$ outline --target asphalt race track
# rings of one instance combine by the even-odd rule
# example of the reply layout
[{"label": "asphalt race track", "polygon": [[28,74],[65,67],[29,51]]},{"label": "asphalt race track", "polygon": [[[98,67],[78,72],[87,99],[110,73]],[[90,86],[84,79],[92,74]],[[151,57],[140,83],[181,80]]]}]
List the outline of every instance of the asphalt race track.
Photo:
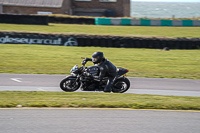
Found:
[{"label": "asphalt race track", "polygon": [[0,133],[199,133],[200,129],[200,112],[176,111],[137,110],[106,109],[0,109]]},{"label": "asphalt race track", "polygon": [[[148,110],[119,109],[56,109],[52,108],[46,109],[35,109],[27,108],[29,109],[20,108],[18,109],[0,109],[0,133],[198,133],[200,130],[200,111],[170,111]],[[131,82],[131,89],[126,93],[147,94],[172,95],[200,96],[200,80],[196,80],[166,79],[141,78],[129,78]],[[59,87],[59,82],[66,76],[62,75],[19,74],[0,74],[0,91],[62,91]]]},{"label": "asphalt race track", "polygon": [[[131,86],[129,90],[125,93],[146,94],[165,95],[186,96],[191,96],[200,97],[200,80],[186,79],[169,79],[149,78],[145,78],[129,77],[130,83],[131,81]],[[66,76],[64,75],[56,75],[36,74],[7,74],[1,73],[0,76],[0,91],[63,91],[59,88],[59,84],[61,80]]]}]

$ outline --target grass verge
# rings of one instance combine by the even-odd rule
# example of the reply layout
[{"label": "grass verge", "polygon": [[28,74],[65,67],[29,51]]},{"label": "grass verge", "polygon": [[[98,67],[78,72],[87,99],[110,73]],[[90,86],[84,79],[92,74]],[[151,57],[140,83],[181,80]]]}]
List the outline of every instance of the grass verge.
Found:
[{"label": "grass verge", "polygon": [[[179,50],[161,51],[154,49],[140,49],[112,48],[90,47],[73,47],[55,46],[33,45],[24,45],[0,44],[0,73],[16,73],[39,74],[70,74],[69,72],[73,66],[77,64],[81,67],[81,61],[80,57],[91,57],[92,53],[96,51],[100,51],[104,52],[106,58],[108,58],[114,65],[128,69],[130,71],[126,76],[133,77],[142,77],[165,78],[193,79],[200,79],[200,68],[199,70],[200,62],[200,50]],[[87,66],[94,65],[90,62],[88,62]]]},{"label": "grass verge", "polygon": [[144,37],[144,36],[155,37],[159,36],[162,37],[190,37],[194,38],[196,37],[200,37],[200,27],[174,27],[146,26],[112,26],[92,25],[85,25],[65,24],[54,24],[50,23],[49,26],[35,25],[29,25],[9,24],[0,24],[0,27],[1,31],[17,31],[36,32],[60,33],[69,33],[74,34],[72,33],[87,34],[91,34],[104,35],[102,34],[111,35],[126,35],[139,36]]},{"label": "grass verge", "polygon": [[0,108],[10,108],[18,106],[16,105],[21,105],[24,107],[63,107],[70,108],[68,107],[78,108],[82,108],[86,107],[93,108],[121,108],[142,109],[158,109],[181,110],[200,110],[200,97],[194,97],[172,96],[167,96],[149,95],[127,94],[100,93],[88,93],[74,92],[72,93],[60,92],[15,92],[2,91],[1,93],[0,91]]}]

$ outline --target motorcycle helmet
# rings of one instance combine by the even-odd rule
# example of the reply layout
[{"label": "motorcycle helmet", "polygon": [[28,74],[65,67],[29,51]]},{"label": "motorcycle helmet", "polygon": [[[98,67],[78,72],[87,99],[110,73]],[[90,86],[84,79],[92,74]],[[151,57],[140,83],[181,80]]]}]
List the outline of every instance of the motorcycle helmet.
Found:
[{"label": "motorcycle helmet", "polygon": [[100,63],[103,59],[104,57],[103,52],[94,52],[92,56],[92,62],[95,64]]}]

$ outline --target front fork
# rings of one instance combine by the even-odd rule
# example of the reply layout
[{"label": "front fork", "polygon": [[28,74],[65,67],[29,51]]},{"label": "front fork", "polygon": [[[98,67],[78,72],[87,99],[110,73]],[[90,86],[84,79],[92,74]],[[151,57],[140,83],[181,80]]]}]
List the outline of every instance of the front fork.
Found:
[{"label": "front fork", "polygon": [[[69,78],[70,79],[70,83],[72,86],[75,86],[77,82],[79,82],[80,81],[80,76],[79,75],[76,77],[75,76],[71,75],[72,77]],[[74,82],[71,83],[71,80],[74,81]],[[66,77],[68,77],[67,75]],[[75,80],[75,81],[74,81]]]}]

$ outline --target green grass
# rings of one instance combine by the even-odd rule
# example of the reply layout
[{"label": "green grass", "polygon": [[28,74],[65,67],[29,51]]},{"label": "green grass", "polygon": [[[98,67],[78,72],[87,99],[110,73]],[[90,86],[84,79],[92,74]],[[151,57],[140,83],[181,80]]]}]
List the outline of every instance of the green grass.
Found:
[{"label": "green grass", "polygon": [[13,92],[4,91],[0,92],[0,108],[15,107],[18,105],[22,105],[24,107],[63,107],[70,108],[68,107],[81,108],[85,107],[94,108],[121,108],[142,109],[159,109],[182,110],[200,110],[200,97],[166,96],[147,95],[127,94],[100,93],[81,93],[75,92],[71,93],[61,92]]},{"label": "green grass", "polygon": [[8,24],[0,24],[0,30],[13,31],[17,31],[36,32],[40,32],[59,33],[68,33],[73,34],[71,33],[88,34],[98,34],[117,35],[127,35],[140,36],[145,37],[143,36],[150,37],[196,37],[200,37],[200,27],[167,27],[139,26],[114,26],[86,25],[65,24],[49,24],[49,26],[35,25],[26,25]]},{"label": "green grass", "polygon": [[[96,51],[103,51],[106,57],[116,66],[126,68],[130,71],[126,76],[133,77],[143,77],[166,78],[194,79],[200,79],[200,50],[179,50],[161,51],[154,49],[138,49],[128,48],[130,49],[122,48],[113,48],[91,47],[72,47],[58,46],[30,45],[26,45],[0,44],[0,73],[19,73],[42,74],[70,74],[70,70],[73,66],[77,64],[81,67],[81,61],[80,57],[90,57]],[[92,65],[92,63],[88,62],[87,66]]]}]

